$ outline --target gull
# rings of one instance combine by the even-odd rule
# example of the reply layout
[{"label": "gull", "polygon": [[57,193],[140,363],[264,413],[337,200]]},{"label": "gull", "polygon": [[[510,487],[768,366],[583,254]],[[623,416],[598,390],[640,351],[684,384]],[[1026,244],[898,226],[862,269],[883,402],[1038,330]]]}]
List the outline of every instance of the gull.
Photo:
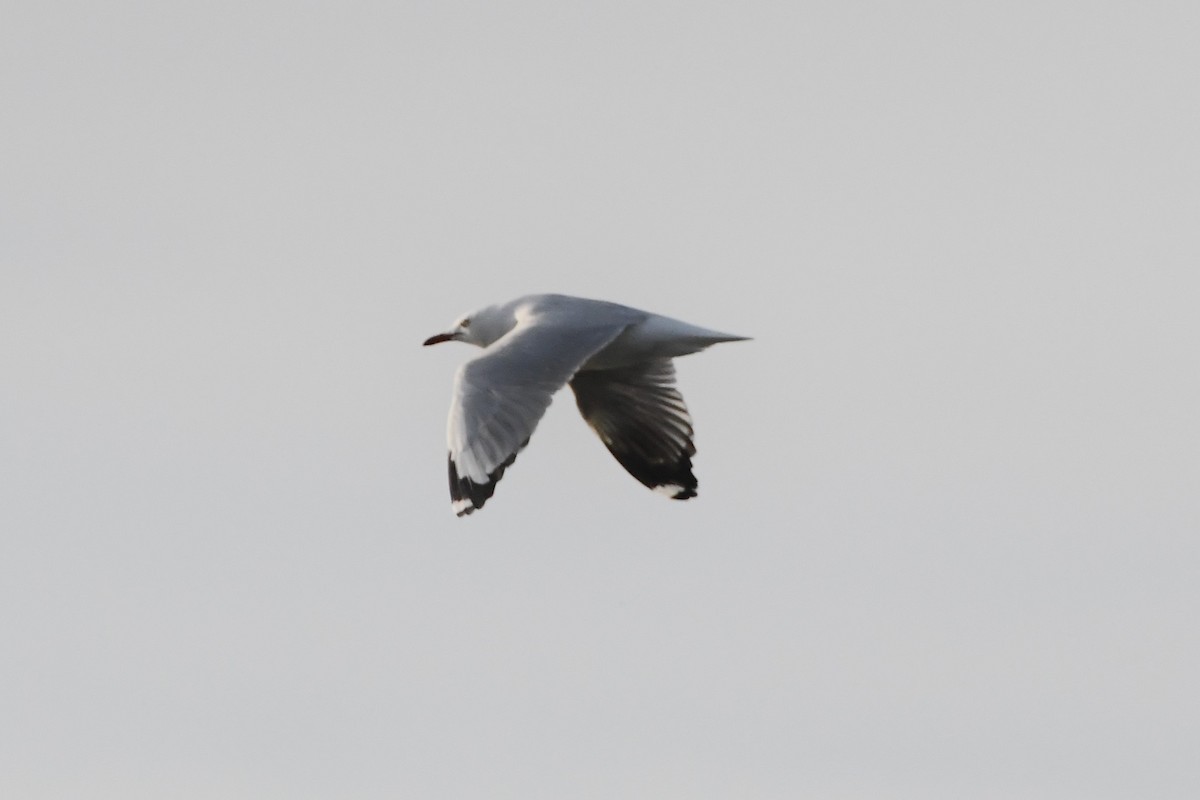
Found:
[{"label": "gull", "polygon": [[749,338],[710,330],[671,318],[613,303],[555,294],[534,294],[485,308],[456,320],[450,331],[427,338],[424,346],[459,340],[485,349],[457,369],[447,427],[449,486],[453,512],[462,517],[484,506],[504,473],[527,443],[550,403],[553,394],[569,383],[581,414],[619,463],[639,482],[674,499],[685,500],[698,494],[690,456],[695,454],[692,419],[676,386],[673,358],[697,352],[717,343],[744,340]]}]

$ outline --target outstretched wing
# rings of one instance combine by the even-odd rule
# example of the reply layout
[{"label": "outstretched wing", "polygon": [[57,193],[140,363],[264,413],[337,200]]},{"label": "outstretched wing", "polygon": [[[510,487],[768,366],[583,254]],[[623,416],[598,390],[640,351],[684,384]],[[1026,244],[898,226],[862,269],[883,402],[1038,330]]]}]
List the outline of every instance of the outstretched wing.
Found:
[{"label": "outstretched wing", "polygon": [[448,423],[448,472],[452,508],[460,517],[482,507],[495,491],[495,486],[526,444],[549,405],[552,397],[591,356],[607,345],[623,331],[628,323],[582,326],[537,325],[535,316],[520,321],[515,328],[457,371]]},{"label": "outstretched wing", "polygon": [[578,372],[570,382],[581,414],[621,465],[635,478],[648,487],[677,499],[696,497],[697,481],[692,471],[691,456],[695,454],[692,422],[681,394],[675,388],[675,372],[671,359],[658,359],[624,368]]}]

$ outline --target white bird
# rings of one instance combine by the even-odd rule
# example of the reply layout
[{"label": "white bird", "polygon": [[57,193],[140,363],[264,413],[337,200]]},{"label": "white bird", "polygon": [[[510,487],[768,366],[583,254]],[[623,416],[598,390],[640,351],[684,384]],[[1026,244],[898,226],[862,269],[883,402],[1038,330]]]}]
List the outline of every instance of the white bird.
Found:
[{"label": "white bird", "polygon": [[676,389],[672,358],[697,352],[717,343],[747,339],[609,302],[552,294],[538,294],[487,307],[455,321],[451,330],[426,339],[425,346],[447,341],[464,341],[484,348],[484,352],[462,365],[456,373],[447,428],[449,485],[453,511],[460,517],[482,507],[493,494],[497,483],[527,443],[556,391],[569,382],[581,414],[617,460],[633,477],[648,487],[680,500],[696,496],[697,481],[692,471],[693,426],[681,394]]}]

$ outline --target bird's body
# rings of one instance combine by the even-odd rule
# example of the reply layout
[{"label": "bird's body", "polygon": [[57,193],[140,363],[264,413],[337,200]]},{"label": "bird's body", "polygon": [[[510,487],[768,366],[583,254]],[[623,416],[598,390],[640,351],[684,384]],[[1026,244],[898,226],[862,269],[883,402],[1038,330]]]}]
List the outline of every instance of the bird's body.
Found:
[{"label": "bird's body", "polygon": [[745,339],[618,304],[554,294],[530,295],[489,307],[457,320],[452,331],[426,339],[425,345],[454,340],[483,346],[484,352],[461,366],[456,376],[448,424],[449,474],[452,505],[459,517],[483,506],[505,471],[526,444],[548,406],[553,393],[569,382],[582,415],[625,469],[645,485],[680,500],[694,497],[697,483],[690,467],[694,450],[690,415],[675,385],[672,358],[697,352],[717,343]]}]

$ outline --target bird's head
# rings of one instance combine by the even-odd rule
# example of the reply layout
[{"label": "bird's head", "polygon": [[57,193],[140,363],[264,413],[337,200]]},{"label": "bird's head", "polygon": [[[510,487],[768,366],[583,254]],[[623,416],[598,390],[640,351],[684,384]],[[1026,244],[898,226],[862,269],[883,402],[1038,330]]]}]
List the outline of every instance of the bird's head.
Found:
[{"label": "bird's head", "polygon": [[437,334],[424,341],[423,345],[427,346],[448,341],[461,341],[481,347],[487,347],[505,334],[515,326],[517,321],[512,308],[506,306],[489,306],[473,313],[459,317],[447,332]]}]

